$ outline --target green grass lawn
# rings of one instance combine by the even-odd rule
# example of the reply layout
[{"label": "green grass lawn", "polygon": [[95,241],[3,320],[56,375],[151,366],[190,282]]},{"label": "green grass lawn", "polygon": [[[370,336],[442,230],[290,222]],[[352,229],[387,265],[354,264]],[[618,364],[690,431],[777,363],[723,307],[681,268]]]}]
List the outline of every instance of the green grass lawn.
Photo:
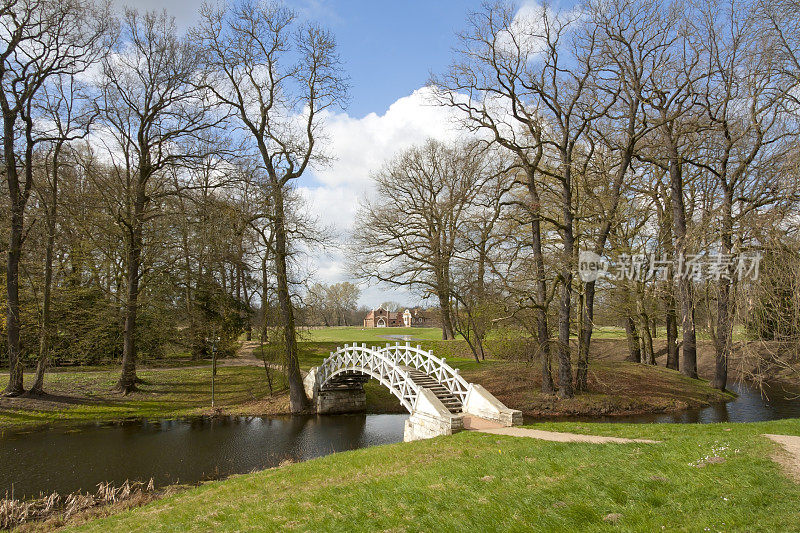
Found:
[{"label": "green grass lawn", "polygon": [[400,327],[378,328],[368,328],[349,326],[347,327],[336,327],[305,329],[301,331],[299,338],[300,342],[314,342],[367,343],[384,344],[388,342],[395,343],[396,339],[388,339],[384,336],[401,335],[407,335],[422,340],[442,340],[442,328],[428,328],[418,327],[408,328]]},{"label": "green grass lawn", "polygon": [[[138,385],[139,391],[124,397],[111,391],[119,376],[119,370],[59,372],[46,374],[45,389],[51,396],[42,398],[0,398],[0,431],[49,424],[84,423],[125,419],[134,417],[145,418],[175,417],[202,414],[211,411],[211,368],[207,367],[154,370],[140,370],[137,375],[145,381]],[[265,398],[269,395],[264,369],[256,367],[219,367],[216,380],[215,406],[233,412],[242,405]],[[284,388],[283,376],[275,375],[277,390]],[[7,380],[7,375],[0,374],[0,381]]]},{"label": "green grass lawn", "polygon": [[[573,444],[473,433],[340,453],[302,463],[205,484],[141,507],[85,524],[75,531],[476,531],[796,531],[800,526],[800,485],[791,482],[770,459],[777,447],[760,435],[765,432],[800,435],[800,420],[786,420],[766,423],[697,425],[541,424],[536,428],[663,440],[661,444]],[[708,456],[722,457],[719,463],[705,463]]]}]

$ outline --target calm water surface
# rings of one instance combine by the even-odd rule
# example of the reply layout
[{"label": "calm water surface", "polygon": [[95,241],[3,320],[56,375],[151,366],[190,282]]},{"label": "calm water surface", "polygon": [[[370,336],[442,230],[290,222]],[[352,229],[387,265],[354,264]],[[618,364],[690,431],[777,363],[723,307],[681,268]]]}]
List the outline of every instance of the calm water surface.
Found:
[{"label": "calm water surface", "polygon": [[302,461],[336,452],[402,441],[405,414],[286,417],[282,418],[234,417],[139,421],[69,430],[59,429],[40,430],[27,433],[11,433],[0,437],[0,497],[13,489],[16,498],[37,496],[40,492],[66,493],[78,490],[94,490],[99,482],[110,481],[118,484],[127,480],[148,480],[152,477],[157,485],[187,483],[276,466],[284,460]]},{"label": "calm water surface", "polygon": [[[755,385],[734,383],[728,385],[728,389],[739,394],[736,399],[726,403],[715,404],[707,407],[684,410],[672,413],[617,416],[573,417],[558,418],[567,421],[646,423],[706,423],[729,422],[750,422],[765,421],[789,418],[800,418],[800,388],[790,388],[780,385],[765,386],[763,394]],[[525,422],[530,423],[543,420],[525,417]]]},{"label": "calm water surface", "polygon": [[[94,490],[99,482],[110,481],[119,484],[126,479],[147,481],[152,477],[157,485],[188,483],[271,467],[286,459],[301,461],[336,452],[402,441],[405,414],[288,417],[282,418],[234,417],[139,421],[72,429],[52,429],[21,433],[6,433],[0,437],[0,496],[13,489],[15,498],[34,497],[40,493]],[[583,418],[571,420],[610,422],[658,423],[697,423],[762,421],[784,418],[800,418],[800,391],[773,387],[767,390],[767,399],[751,386],[733,385],[740,397],[728,403],[671,414]],[[529,424],[538,420],[525,418]]]}]

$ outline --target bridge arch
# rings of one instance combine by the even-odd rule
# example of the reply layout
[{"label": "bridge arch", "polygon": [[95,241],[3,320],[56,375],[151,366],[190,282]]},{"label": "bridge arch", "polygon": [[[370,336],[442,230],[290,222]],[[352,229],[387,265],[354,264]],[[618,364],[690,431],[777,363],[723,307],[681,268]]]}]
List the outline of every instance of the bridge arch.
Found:
[{"label": "bridge arch", "polygon": [[399,399],[401,404],[412,415],[406,422],[405,441],[454,433],[462,429],[464,415],[492,420],[506,426],[522,423],[521,412],[509,409],[478,384],[470,384],[443,358],[439,358],[418,346],[396,344],[379,348],[353,344],[340,347],[326,358],[320,366],[311,369],[304,379],[307,394],[313,398],[318,413],[328,413],[362,411],[367,407],[363,384],[370,379],[375,379]]},{"label": "bridge arch", "polygon": [[334,389],[343,384],[352,383],[351,377],[355,374],[366,376],[375,379],[390,391],[411,414],[419,393],[419,387],[411,378],[406,369],[399,365],[385,353],[373,347],[368,348],[364,345],[345,346],[339,348],[328,357],[318,369],[318,377],[319,389],[323,391]]}]

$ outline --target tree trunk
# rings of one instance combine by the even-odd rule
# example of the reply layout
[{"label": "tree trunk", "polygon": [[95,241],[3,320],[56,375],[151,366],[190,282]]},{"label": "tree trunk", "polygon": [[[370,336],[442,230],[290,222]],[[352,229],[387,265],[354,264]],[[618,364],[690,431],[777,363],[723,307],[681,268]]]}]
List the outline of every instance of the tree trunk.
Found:
[{"label": "tree trunk", "polygon": [[264,255],[261,261],[262,285],[261,301],[262,323],[261,338],[265,341],[268,337],[268,297],[269,281],[267,264],[268,260],[268,253],[265,249]]},{"label": "tree trunk", "polygon": [[[715,371],[710,387],[721,390],[725,390],[727,384],[728,364],[728,359],[731,351],[733,323],[730,310],[730,297],[732,282],[729,271],[725,271],[727,275],[722,275],[718,282],[717,319],[717,332],[715,341]],[[733,248],[732,239],[733,226],[732,207],[732,193],[729,188],[723,187],[724,197],[722,209],[722,254],[731,254]]]},{"label": "tree trunk", "polygon": [[452,322],[452,318],[450,312],[450,307],[448,298],[439,291],[438,297],[440,306],[440,313],[442,324],[442,336],[443,340],[450,340],[454,339],[454,330]]},{"label": "tree trunk", "polygon": [[53,254],[55,231],[54,222],[48,221],[48,235],[46,249],[42,313],[39,353],[34,382],[29,391],[29,394],[43,394],[43,385],[45,373],[48,363],[50,343],[50,317],[51,297]]},{"label": "tree trunk", "polygon": [[595,281],[590,281],[584,285],[584,303],[580,323],[578,357],[576,373],[575,386],[576,390],[581,391],[587,390],[588,382],[588,371],[589,351],[591,340],[593,325],[593,311],[595,291]]},{"label": "tree trunk", "polygon": [[625,361],[640,363],[641,359],[640,342],[634,319],[629,315],[625,317],[625,327],[627,340],[628,342],[629,354]]},{"label": "tree trunk", "polygon": [[136,384],[138,380],[136,373],[136,359],[137,355],[136,338],[136,329],[138,309],[138,301],[140,278],[141,256],[143,241],[141,222],[141,218],[145,203],[143,191],[140,190],[134,203],[134,214],[128,239],[128,245],[126,265],[127,269],[126,279],[127,283],[124,317],[122,368],[121,375],[116,385],[115,390],[125,395],[136,390]]},{"label": "tree trunk", "polygon": [[572,398],[574,394],[572,384],[571,355],[569,342],[570,338],[570,329],[572,289],[572,278],[573,274],[572,261],[574,250],[573,218],[572,209],[572,196],[569,163],[568,158],[564,158],[565,174],[562,184],[562,206],[563,226],[561,230],[563,245],[563,249],[561,278],[563,282],[559,309],[558,345],[559,365],[559,382],[558,397],[563,398]]},{"label": "tree trunk", "polygon": [[19,278],[19,267],[23,237],[24,212],[26,200],[26,193],[20,189],[17,159],[14,148],[16,113],[9,110],[7,100],[2,95],[4,136],[3,152],[11,212],[11,223],[7,261],[7,317],[6,321],[9,365],[9,382],[2,394],[9,396],[16,396],[24,392],[23,379],[23,368],[21,360],[20,335]]},{"label": "tree trunk", "polygon": [[678,332],[677,327],[677,313],[675,307],[674,288],[674,284],[670,279],[668,282],[668,292],[666,302],[666,314],[665,319],[667,343],[667,358],[666,367],[673,370],[679,370]]},{"label": "tree trunk", "polygon": [[57,142],[54,147],[52,161],[52,176],[50,205],[45,207],[47,234],[42,313],[39,356],[33,385],[29,391],[30,394],[43,394],[43,387],[44,377],[48,363],[50,343],[50,314],[52,285],[53,255],[55,236],[56,217],[58,207],[59,167],[62,142]]},{"label": "tree trunk", "polygon": [[[55,196],[51,199],[53,203],[51,208],[45,208],[47,213],[47,228],[48,232],[46,248],[42,312],[39,353],[34,382],[29,391],[30,394],[42,394],[44,378],[48,362],[50,343],[50,317],[53,259],[53,253],[55,237],[55,228],[56,200]],[[57,195],[57,184],[54,177],[53,193]]]},{"label": "tree trunk", "polygon": [[636,299],[636,307],[639,319],[641,335],[640,337],[642,345],[642,362],[649,365],[655,365],[656,363],[654,353],[652,336],[649,327],[649,319],[646,313],[642,296],[637,290]]},{"label": "tree trunk", "polygon": [[541,232],[541,222],[538,215],[541,208],[540,198],[535,183],[534,169],[527,167],[528,187],[532,202],[533,212],[531,223],[531,237],[536,283],[535,300],[536,306],[534,314],[536,322],[538,353],[541,359],[541,368],[542,372],[541,391],[546,394],[552,394],[555,389],[552,375],[550,345],[550,333],[547,318],[547,290]]},{"label": "tree trunk", "polygon": [[[670,263],[666,278],[663,283],[664,290],[665,322],[667,345],[667,355],[666,368],[678,371],[680,367],[679,361],[677,319],[675,292],[674,270]],[[663,192],[662,196],[664,203],[664,208],[659,210],[660,237],[662,250],[668,259],[674,260],[674,253],[670,194]]]},{"label": "tree trunk", "polygon": [[23,381],[23,367],[20,356],[20,315],[19,292],[19,279],[18,275],[23,235],[23,207],[15,201],[12,205],[10,244],[8,252],[7,271],[7,333],[9,364],[9,382],[3,394],[7,396],[16,396],[24,392]]},{"label": "tree trunk", "polygon": [[[628,109],[627,144],[621,155],[620,165],[615,176],[611,191],[611,203],[604,223],[600,232],[594,252],[601,257],[604,252],[607,240],[612,228],[618,207],[623,183],[631,163],[635,147],[635,134],[639,102],[638,98],[630,100]],[[586,390],[588,386],[588,368],[589,354],[594,325],[593,320],[594,301],[596,285],[596,281],[590,281],[584,285],[584,303],[583,312],[580,317],[578,365],[576,372],[576,389],[580,391]]]},{"label": "tree trunk", "polygon": [[[685,375],[697,379],[696,338],[693,298],[693,286],[691,278],[682,272],[677,272],[679,289],[678,296],[681,310],[682,332],[683,337],[681,371]],[[687,250],[686,241],[687,236],[686,213],[683,195],[683,187],[680,157],[677,147],[672,139],[670,139],[670,153],[669,170],[674,233],[677,243],[676,252],[679,256],[684,258]]]},{"label": "tree trunk", "polygon": [[275,200],[275,211],[274,228],[275,242],[274,257],[277,279],[277,294],[285,340],[287,374],[290,396],[290,409],[293,414],[301,413],[307,408],[309,401],[304,389],[299,364],[294,315],[289,288],[287,265],[287,237],[285,224],[284,201],[282,186],[276,180],[272,180],[273,192]]}]

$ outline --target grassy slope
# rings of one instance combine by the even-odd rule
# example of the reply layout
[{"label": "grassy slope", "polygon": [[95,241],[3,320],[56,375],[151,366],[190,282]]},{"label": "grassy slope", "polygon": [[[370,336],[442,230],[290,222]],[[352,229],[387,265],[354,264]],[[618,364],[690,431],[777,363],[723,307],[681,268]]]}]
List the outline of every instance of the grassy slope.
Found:
[{"label": "grassy slope", "polygon": [[[81,531],[173,531],[190,530],[239,531],[254,530],[395,531],[532,530],[557,531],[590,530],[783,531],[800,528],[800,487],[786,478],[768,457],[777,450],[760,433],[800,434],[799,420],[749,424],[677,425],[539,424],[539,428],[609,435],[648,437],[665,441],[655,445],[616,445],[568,444],[473,433],[341,453],[311,461],[206,484],[153,503],[84,525]],[[695,467],[706,455],[724,457],[724,463]],[[619,513],[616,524],[603,519],[610,513]]]},{"label": "grassy slope", "polygon": [[[53,397],[36,402],[36,408],[25,408],[28,402],[26,398],[0,399],[0,429],[15,429],[59,422],[82,423],[138,417],[172,417],[201,414],[211,410],[211,369],[207,367],[157,370],[140,370],[137,375],[145,381],[138,386],[140,391],[125,397],[110,392],[119,376],[119,369],[100,371],[47,373],[45,388]],[[220,367],[217,374],[215,399],[216,406],[235,411],[236,407],[269,396],[263,368],[251,367]],[[284,381],[278,376],[279,386]]]},{"label": "grassy slope", "polygon": [[540,391],[541,378],[539,369],[534,365],[510,362],[498,362],[462,372],[466,380],[480,383],[504,403],[522,411],[525,415],[538,416],[567,415],[612,415],[675,411],[734,399],[735,395],[710,388],[707,381],[691,379],[675,371],[664,368],[624,362],[591,361],[589,369],[589,389],[568,400],[560,400],[552,395],[543,395]]}]

